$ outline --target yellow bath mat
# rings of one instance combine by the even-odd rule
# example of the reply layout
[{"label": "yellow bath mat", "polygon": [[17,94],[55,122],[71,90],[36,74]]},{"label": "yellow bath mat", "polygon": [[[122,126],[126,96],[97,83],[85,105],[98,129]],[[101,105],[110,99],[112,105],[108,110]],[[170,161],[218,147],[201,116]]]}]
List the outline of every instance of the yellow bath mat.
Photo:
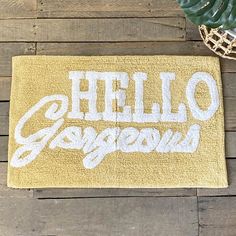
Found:
[{"label": "yellow bath mat", "polygon": [[95,57],[19,56],[13,58],[13,71],[10,112],[8,187],[20,188],[49,187],[119,187],[128,188],[163,187],[168,188],[175,187],[227,187],[227,178],[224,151],[224,123],[222,89],[219,62],[217,58],[210,57],[176,56],[105,56]]}]

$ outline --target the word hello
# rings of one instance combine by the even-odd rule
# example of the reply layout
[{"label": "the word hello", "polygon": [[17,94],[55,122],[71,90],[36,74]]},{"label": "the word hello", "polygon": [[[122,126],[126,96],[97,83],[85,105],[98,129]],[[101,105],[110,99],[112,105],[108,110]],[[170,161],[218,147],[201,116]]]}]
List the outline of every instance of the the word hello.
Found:
[{"label": "the word hello", "polygon": [[[126,105],[126,89],[128,88],[129,82],[128,74],[124,72],[92,72],[94,71],[87,72],[73,71],[69,73],[69,77],[72,81],[72,111],[68,113],[68,118],[77,119],[93,120],[95,121],[99,120],[125,122],[184,122],[187,120],[186,109],[186,105],[182,103],[179,104],[177,113],[172,113],[171,102],[171,89],[170,91],[171,81],[175,80],[175,73],[170,73],[164,72],[160,73],[160,78],[162,81],[162,115],[160,111],[160,105],[157,103],[153,103],[151,113],[145,113],[143,97],[144,97],[144,81],[147,80],[147,73],[138,72],[133,74],[132,78],[135,82],[135,96],[134,94],[135,103],[134,114],[131,113],[131,107]],[[214,80],[210,74],[203,72],[196,72],[188,82],[186,89],[186,95],[189,107],[192,113],[193,117],[199,120],[207,120],[211,118],[219,107],[219,96],[215,80]],[[196,86],[201,82],[205,82],[209,88],[211,99],[211,104],[207,110],[202,110],[198,105],[194,97]],[[97,80],[101,80],[105,81],[105,110],[102,114],[97,112]],[[84,113],[80,111],[80,100],[83,99],[88,100],[89,113]],[[89,86],[88,91],[84,92],[80,91],[80,83],[82,79],[87,79]],[[118,106],[122,108],[123,112],[112,112],[112,103],[113,99],[117,101]],[[120,87],[117,91],[113,91],[112,86],[115,81],[119,81]]]}]

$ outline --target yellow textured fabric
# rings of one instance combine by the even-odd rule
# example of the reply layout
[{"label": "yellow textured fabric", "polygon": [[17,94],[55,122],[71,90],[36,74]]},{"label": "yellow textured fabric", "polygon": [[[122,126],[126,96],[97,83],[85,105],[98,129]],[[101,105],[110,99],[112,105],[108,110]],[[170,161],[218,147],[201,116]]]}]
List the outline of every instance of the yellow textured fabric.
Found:
[{"label": "yellow textured fabric", "polygon": [[[167,188],[188,187],[227,187],[227,178],[224,149],[224,125],[222,89],[219,62],[218,58],[210,57],[182,56],[108,56],[92,57],[46,56],[19,56],[13,58],[13,71],[10,110],[8,186],[16,188],[53,187],[121,187],[125,188],[136,187],[163,187]],[[163,116],[156,122],[130,121],[115,121],[110,118],[80,118],[71,117],[70,112],[77,107],[72,108],[72,89],[74,93],[75,105],[80,91],[85,92],[89,89],[89,79],[83,78],[80,82],[79,86],[72,88],[72,80],[69,75],[77,76],[81,73],[89,71],[98,73],[103,72],[118,72],[128,76],[128,84],[116,78],[112,83],[110,94],[120,89],[121,93],[113,96],[112,101],[112,110],[117,117],[117,112],[123,113],[124,106],[130,106],[131,118],[135,112],[149,114],[153,112],[158,113],[158,107],[154,105],[154,111],[152,107],[154,103],[158,103],[160,108],[159,115],[163,114],[164,95],[168,98],[167,88],[163,88],[163,79],[160,79],[162,72],[164,78],[168,79],[168,75],[176,77],[170,81],[171,105],[171,112],[177,114],[180,102],[186,106],[186,120],[179,122],[169,121]],[[101,140],[96,140],[99,144],[108,142],[110,132],[117,132],[124,149],[118,147],[116,139],[113,151],[107,151],[108,147],[104,149],[106,153],[100,162],[95,166],[88,168],[83,161],[90,151],[98,148],[92,134],[88,132],[91,143],[87,140],[82,146],[77,143],[77,148],[71,148],[61,147],[55,140],[59,134],[68,127],[81,128],[82,135],[87,127],[95,130],[97,138],[104,130],[108,129],[108,136]],[[200,72],[211,76],[216,84],[219,97],[219,102],[217,109],[211,117],[205,120],[199,119],[190,108],[190,99],[187,94],[187,88],[193,75]],[[187,152],[176,151],[177,147],[165,145],[161,151],[160,141],[153,144],[155,148],[150,149],[152,138],[144,139],[129,152],[127,148],[132,146],[136,138],[140,136],[141,131],[149,132],[148,128],[154,129],[161,139],[168,132],[177,133],[175,137],[179,144],[184,138],[192,125],[199,128],[199,140],[195,137],[191,137],[199,142],[195,151]],[[203,114],[211,104],[210,89],[205,82],[199,82],[195,88],[194,98]],[[110,95],[106,91],[108,85],[104,79],[98,79],[96,83],[97,100],[93,100],[100,115],[106,110],[105,97]],[[142,95],[138,95],[134,75],[138,72],[143,73],[136,76],[142,77],[146,72],[147,78],[143,81],[143,110],[140,102],[135,110],[135,100]],[[89,100],[81,98],[79,108],[83,115],[89,111]],[[79,142],[79,135],[72,132],[62,139],[66,143],[71,145],[72,140]],[[30,109],[44,98],[48,101],[37,110],[30,115]],[[61,116],[59,115],[66,98],[68,98],[68,106]],[[51,95],[61,95],[64,100],[55,102],[53,97],[48,100]],[[60,127],[54,133],[50,128],[61,120]],[[128,136],[124,135],[124,129],[133,131]],[[85,146],[87,141],[87,149],[94,145],[95,149],[87,150]],[[108,73],[108,79],[116,76]],[[143,151],[146,146],[150,145],[148,151]],[[132,141],[132,135],[139,135]],[[181,141],[176,137],[182,134]],[[130,127],[134,129],[125,129]],[[159,142],[159,150],[157,146]]]}]

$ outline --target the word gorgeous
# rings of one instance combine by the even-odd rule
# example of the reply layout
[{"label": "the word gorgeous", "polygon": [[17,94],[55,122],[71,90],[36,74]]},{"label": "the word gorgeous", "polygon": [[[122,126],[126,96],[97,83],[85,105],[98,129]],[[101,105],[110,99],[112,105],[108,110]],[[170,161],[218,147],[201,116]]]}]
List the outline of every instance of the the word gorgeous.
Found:
[{"label": "the word gorgeous", "polygon": [[[132,78],[135,80],[135,110],[132,115],[130,106],[126,106],[126,89],[129,83],[128,74],[123,72],[85,72],[75,71],[69,73],[69,77],[72,81],[72,102],[71,111],[69,111],[69,98],[61,94],[57,94],[44,97],[24,114],[16,125],[14,136],[17,144],[21,145],[15,152],[11,160],[10,165],[14,167],[22,167],[30,163],[37,158],[47,145],[51,149],[59,148],[68,149],[82,150],[86,155],[83,161],[84,167],[91,169],[97,166],[104,158],[108,154],[116,151],[129,152],[140,152],[144,153],[155,152],[163,153],[172,152],[181,152],[190,153],[195,152],[199,144],[200,136],[200,126],[196,124],[191,125],[185,136],[181,133],[170,129],[161,133],[156,128],[144,128],[139,130],[133,127],[129,127],[124,129],[108,127],[99,133],[92,127],[83,128],[74,126],[67,127],[60,131],[59,130],[65,123],[65,119],[73,119],[96,120],[127,122],[185,122],[187,118],[186,115],[186,104],[180,103],[176,114],[171,112],[171,96],[170,87],[171,81],[175,79],[175,73],[160,73],[160,77],[162,81],[162,115],[160,112],[160,105],[154,102],[152,108],[152,113],[145,113],[144,110],[143,94],[144,82],[147,78],[147,74],[140,72],[134,73]],[[211,118],[217,110],[219,106],[219,95],[215,81],[210,74],[202,72],[197,72],[189,79],[186,89],[186,95],[190,109],[194,118],[201,120],[207,120]],[[55,122],[50,126],[48,126],[26,137],[22,137],[22,131],[26,123],[30,122],[30,118],[38,114],[36,113],[45,107],[47,108],[44,115],[46,119]],[[194,95],[198,82],[204,82],[207,84],[211,98],[211,103],[207,110],[202,110],[198,105]],[[97,112],[97,80],[105,80],[105,108],[104,112]],[[80,101],[84,99],[88,101],[88,112],[85,113],[80,110]],[[80,91],[80,83],[82,79],[88,80],[88,91]],[[118,106],[122,107],[122,112],[114,112],[112,109],[112,101],[116,99]],[[113,92],[113,85],[114,81],[119,81],[120,88]]]}]

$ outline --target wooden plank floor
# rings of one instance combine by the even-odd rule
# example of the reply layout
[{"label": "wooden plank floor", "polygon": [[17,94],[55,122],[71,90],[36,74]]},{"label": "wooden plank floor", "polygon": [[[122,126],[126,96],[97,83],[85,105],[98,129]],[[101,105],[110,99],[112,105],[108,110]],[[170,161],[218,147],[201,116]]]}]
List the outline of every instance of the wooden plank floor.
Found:
[{"label": "wooden plank floor", "polygon": [[0,236],[31,235],[78,235],[89,236],[99,235],[158,236],[236,236],[236,230],[236,65],[236,61],[221,59],[222,77],[224,88],[226,151],[230,185],[228,189],[41,189],[15,190],[6,188],[7,158],[8,126],[11,77],[11,56],[24,54],[31,55],[37,54],[56,55],[151,55],[157,54],[192,55],[213,55],[201,41],[196,27],[186,20],[182,12],[174,0],[24,0],[0,0]]}]

